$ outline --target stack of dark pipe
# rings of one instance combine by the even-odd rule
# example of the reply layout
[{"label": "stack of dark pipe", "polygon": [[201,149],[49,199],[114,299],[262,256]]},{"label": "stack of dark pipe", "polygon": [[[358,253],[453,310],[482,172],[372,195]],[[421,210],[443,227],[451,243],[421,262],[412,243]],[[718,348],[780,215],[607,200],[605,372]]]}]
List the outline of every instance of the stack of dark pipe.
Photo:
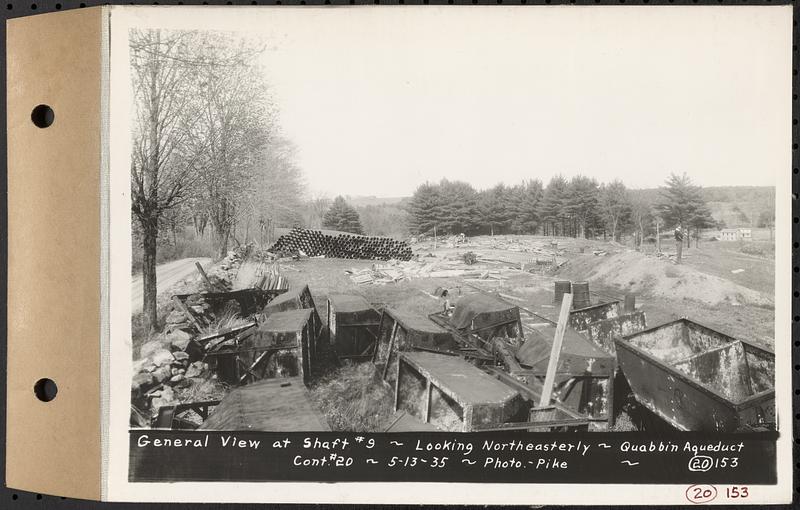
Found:
[{"label": "stack of dark pipe", "polygon": [[287,234],[280,236],[273,246],[268,250],[272,252],[302,252],[309,257],[322,256],[335,258],[354,259],[386,260],[395,259],[406,261],[411,259],[412,251],[406,242],[383,237],[364,236],[349,234],[330,235],[314,230],[294,228]]}]

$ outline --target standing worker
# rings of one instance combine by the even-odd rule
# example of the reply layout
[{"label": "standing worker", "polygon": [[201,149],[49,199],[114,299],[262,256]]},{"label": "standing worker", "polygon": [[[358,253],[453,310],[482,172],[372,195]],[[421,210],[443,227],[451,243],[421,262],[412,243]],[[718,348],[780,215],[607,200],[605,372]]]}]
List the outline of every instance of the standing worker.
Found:
[{"label": "standing worker", "polygon": [[683,237],[684,235],[680,223],[675,229],[674,234],[676,242],[676,264],[681,264],[682,247]]}]

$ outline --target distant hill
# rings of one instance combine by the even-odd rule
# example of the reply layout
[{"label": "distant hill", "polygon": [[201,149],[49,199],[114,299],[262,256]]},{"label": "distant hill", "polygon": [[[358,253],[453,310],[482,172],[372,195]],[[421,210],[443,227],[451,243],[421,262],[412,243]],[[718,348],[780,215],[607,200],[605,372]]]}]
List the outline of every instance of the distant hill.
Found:
[{"label": "distant hill", "polygon": [[[723,222],[726,227],[759,227],[759,219],[763,212],[774,216],[775,200],[775,187],[740,186],[702,187],[702,193],[715,220]],[[650,203],[655,204],[662,201],[660,189],[656,188],[631,190],[632,194],[641,196]]]},{"label": "distant hill", "polygon": [[371,206],[388,205],[395,205],[406,200],[410,200],[411,197],[386,197],[364,196],[344,196],[345,200],[351,205],[357,207]]}]

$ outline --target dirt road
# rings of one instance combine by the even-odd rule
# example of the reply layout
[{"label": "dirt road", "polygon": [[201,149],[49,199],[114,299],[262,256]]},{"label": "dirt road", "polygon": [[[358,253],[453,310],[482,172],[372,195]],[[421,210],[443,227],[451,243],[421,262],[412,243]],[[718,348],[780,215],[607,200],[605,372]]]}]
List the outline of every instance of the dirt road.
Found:
[{"label": "dirt road", "polygon": [[[195,262],[199,262],[205,269],[211,262],[212,258],[186,258],[158,265],[156,269],[157,273],[157,292],[160,293],[184,278],[196,271]],[[142,307],[143,295],[143,280],[141,274],[133,275],[131,293],[132,291],[132,313],[136,313],[140,311]]]}]

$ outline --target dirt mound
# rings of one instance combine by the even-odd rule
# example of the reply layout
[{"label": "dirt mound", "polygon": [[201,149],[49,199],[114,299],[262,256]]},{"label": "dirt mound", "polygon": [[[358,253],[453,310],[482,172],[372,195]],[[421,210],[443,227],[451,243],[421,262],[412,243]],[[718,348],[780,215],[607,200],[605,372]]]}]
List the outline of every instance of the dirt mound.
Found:
[{"label": "dirt mound", "polygon": [[689,299],[712,305],[723,303],[736,304],[748,304],[760,306],[774,306],[774,301],[770,296],[716,276],[704,273],[685,265],[677,265],[668,260],[646,255],[633,250],[604,256],[583,255],[573,259],[561,269],[560,276],[593,281],[629,292],[653,295],[679,300]]}]

